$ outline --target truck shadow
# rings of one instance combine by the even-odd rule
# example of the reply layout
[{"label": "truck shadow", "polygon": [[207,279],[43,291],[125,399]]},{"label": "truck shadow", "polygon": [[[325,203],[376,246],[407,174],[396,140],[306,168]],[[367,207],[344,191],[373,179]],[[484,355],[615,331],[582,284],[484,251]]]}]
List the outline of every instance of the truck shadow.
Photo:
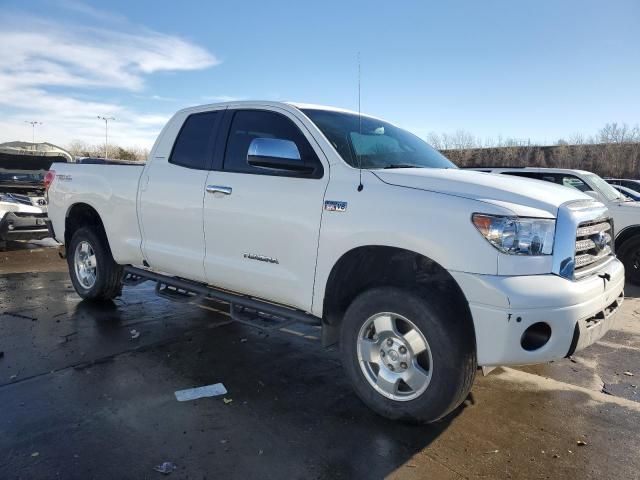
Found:
[{"label": "truck shadow", "polygon": [[[224,431],[224,440],[236,445],[252,445],[256,452],[268,450],[275,469],[280,470],[283,478],[296,478],[303,472],[310,478],[383,478],[404,466],[411,469],[412,458],[433,443],[474,400],[472,393],[461,406],[441,421],[428,425],[414,425],[386,419],[369,410],[355,394],[343,373],[337,351],[323,349],[318,342],[280,332],[269,334],[238,324],[231,324],[205,332],[190,342],[181,342],[160,347],[149,354],[164,367],[173,372],[166,377],[180,376],[186,384],[199,385],[223,382],[235,407],[231,409],[219,401],[197,403],[203,417],[183,419],[186,425],[197,423],[210,432]],[[259,474],[259,462],[267,461],[248,457],[232,471],[224,472],[212,459],[200,458],[200,468],[203,462],[223,475],[252,478]],[[191,415],[180,408],[181,415]],[[177,418],[167,410],[166,416]]]},{"label": "truck shadow", "polygon": [[[62,459],[78,452],[73,478],[91,478],[97,469],[107,478],[144,478],[159,459],[170,459],[181,466],[180,478],[201,478],[213,472],[221,478],[382,478],[400,470],[413,471],[413,462],[420,463],[419,455],[445,432],[464,410],[474,403],[472,397],[444,420],[430,425],[409,425],[377,416],[358,399],[342,371],[337,349],[324,349],[314,335],[297,335],[281,331],[267,332],[229,321],[228,317],[209,308],[169,302],[154,295],[153,289],[145,285],[129,288],[117,301],[98,304],[79,300],[70,287],[66,273],[28,273],[0,277],[1,292],[14,292],[2,306],[4,314],[0,326],[13,342],[4,346],[6,372],[19,374],[4,391],[3,404],[7,417],[16,419],[6,437],[12,439],[0,453],[14,452],[10,467],[28,468],[20,462],[35,450],[55,452],[55,469],[63,469]],[[222,382],[229,393],[222,398],[209,398],[185,403],[177,402],[173,395],[176,390]],[[25,431],[38,441],[21,443],[16,440]],[[133,328],[142,333],[138,339],[131,339]],[[25,403],[30,405],[30,416],[23,413]],[[119,445],[97,454],[106,445]],[[28,469],[32,477],[46,477]],[[10,470],[0,469],[0,477]],[[73,425],[73,435],[66,434]]]},{"label": "truck shadow", "polygon": [[[127,393],[110,391],[103,393],[127,399],[126,410],[144,438],[150,451],[173,438],[185,438],[184,444],[172,444],[172,454],[190,456],[194,454],[185,447],[199,442],[192,438],[194,425],[206,439],[195,465],[186,466],[185,476],[197,476],[200,471],[215,471],[225,478],[256,478],[277,471],[282,478],[383,478],[402,468],[413,469],[413,458],[439,438],[465,409],[474,404],[473,395],[443,420],[429,425],[414,425],[386,419],[369,410],[355,394],[343,373],[336,348],[324,349],[317,340],[281,331],[269,332],[236,323],[212,325],[222,315],[202,309],[202,316],[210,321],[190,319],[194,306],[161,301],[164,314],[184,315],[183,327],[161,343],[136,346],[105,369],[103,376],[104,385],[128,385]],[[82,301],[77,304],[74,313],[75,320],[86,327],[95,322],[95,343],[101,336],[106,344],[133,318],[126,305],[115,302],[99,304]],[[158,403],[151,411],[147,406],[149,392],[159,389],[167,391],[222,382],[228,391],[228,406],[221,398],[200,400],[186,404],[171,401]],[[242,446],[229,467],[215,455],[205,454],[206,444],[219,444]],[[149,292],[138,291],[136,297],[148,305],[148,316],[155,314],[152,305],[159,300]],[[142,439],[113,431],[123,444],[138,444]],[[160,324],[152,324],[149,329],[164,329]],[[129,289],[129,301],[135,294],[135,289]],[[146,315],[136,315],[138,321],[145,321]],[[110,428],[108,424],[97,428]]]}]

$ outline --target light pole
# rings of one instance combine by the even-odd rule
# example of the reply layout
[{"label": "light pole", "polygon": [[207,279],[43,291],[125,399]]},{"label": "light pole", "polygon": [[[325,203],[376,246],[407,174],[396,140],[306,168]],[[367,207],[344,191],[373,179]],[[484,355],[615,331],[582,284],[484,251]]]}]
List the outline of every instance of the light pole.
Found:
[{"label": "light pole", "polygon": [[30,124],[32,127],[32,146],[35,151],[35,127],[39,125],[41,125],[44,123],[37,121],[25,121],[25,123]]},{"label": "light pole", "polygon": [[108,159],[108,122],[110,121],[114,121],[115,119],[114,117],[110,117],[102,116],[98,115],[97,118],[103,120],[105,123],[105,160]]}]

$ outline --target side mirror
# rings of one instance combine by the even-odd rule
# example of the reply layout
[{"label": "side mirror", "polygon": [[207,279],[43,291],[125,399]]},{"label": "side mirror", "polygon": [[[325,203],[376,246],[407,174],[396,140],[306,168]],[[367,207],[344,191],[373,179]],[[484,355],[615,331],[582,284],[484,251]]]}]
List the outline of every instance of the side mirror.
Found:
[{"label": "side mirror", "polygon": [[289,140],[268,138],[256,138],[252,140],[248,150],[247,160],[248,164],[258,168],[295,172],[306,174],[312,173],[314,169],[308,165],[302,160],[298,149],[295,143]]},{"label": "side mirror", "polygon": [[601,201],[602,199],[599,193],[595,191],[591,190],[587,190],[589,191],[584,191],[584,193],[590,196],[596,200],[597,200]]}]

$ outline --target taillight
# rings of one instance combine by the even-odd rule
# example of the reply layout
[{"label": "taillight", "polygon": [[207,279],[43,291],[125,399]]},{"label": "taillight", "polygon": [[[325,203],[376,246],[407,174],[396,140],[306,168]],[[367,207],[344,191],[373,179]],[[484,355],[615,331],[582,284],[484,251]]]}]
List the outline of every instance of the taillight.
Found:
[{"label": "taillight", "polygon": [[44,178],[44,183],[45,191],[48,190],[56,175],[56,172],[53,170],[48,170]]}]

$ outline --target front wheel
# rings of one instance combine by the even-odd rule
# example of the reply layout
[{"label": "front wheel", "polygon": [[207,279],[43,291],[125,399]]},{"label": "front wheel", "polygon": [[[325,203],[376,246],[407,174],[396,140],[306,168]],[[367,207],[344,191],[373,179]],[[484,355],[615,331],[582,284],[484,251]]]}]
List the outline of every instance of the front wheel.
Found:
[{"label": "front wheel", "polygon": [[81,227],[73,235],[67,251],[67,262],[72,283],[77,293],[84,299],[101,301],[112,299],[120,295],[122,287],[122,267],[114,261],[105,236],[87,227]]},{"label": "front wheel", "polygon": [[343,366],[359,397],[372,409],[385,417],[419,423],[428,423],[441,419],[462,403],[471,388],[477,367],[473,331],[460,317],[458,313],[437,302],[429,301],[414,293],[393,287],[383,287],[369,290],[358,296],[348,308],[343,321],[340,341]]}]

